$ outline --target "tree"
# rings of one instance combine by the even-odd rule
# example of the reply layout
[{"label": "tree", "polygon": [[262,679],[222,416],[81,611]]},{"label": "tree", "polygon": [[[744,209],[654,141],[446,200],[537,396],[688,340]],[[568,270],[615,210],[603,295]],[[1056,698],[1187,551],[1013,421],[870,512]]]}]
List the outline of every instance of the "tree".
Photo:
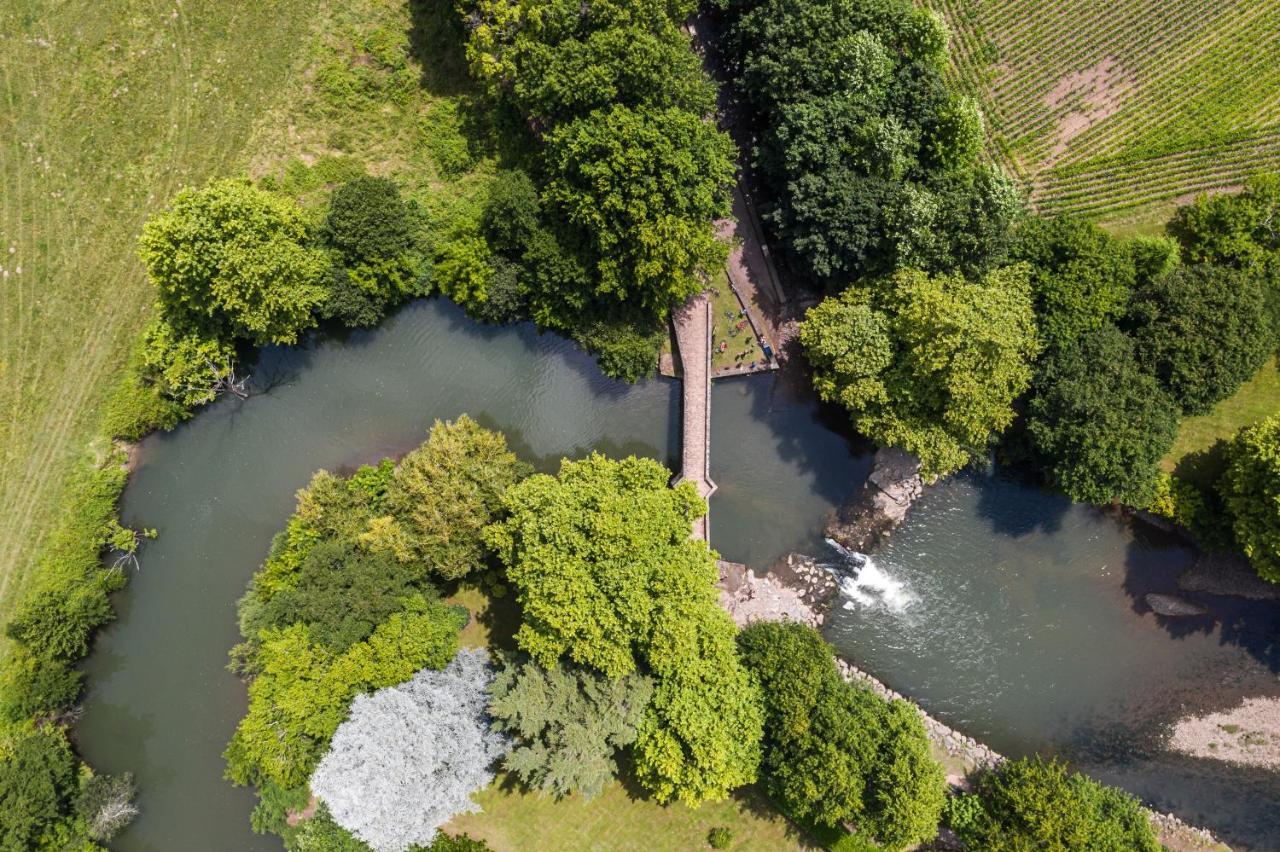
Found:
[{"label": "tree", "polygon": [[1030,849],[1057,850],[1104,850],[1108,852],[1156,852],[1161,849],[1150,821],[1135,798],[1120,790],[1100,785],[1077,773],[1068,774],[1065,764],[1037,757],[1005,762],[999,769],[980,776],[976,793],[982,809],[960,826],[955,826],[967,847],[1002,852]]},{"label": "tree", "polygon": [[147,326],[142,336],[143,369],[148,379],[153,382],[161,394],[185,407],[192,408],[211,402],[221,393],[228,392],[241,397],[245,396],[244,381],[236,377],[234,344],[228,340],[203,336],[198,333],[181,333],[163,317],[156,317]]},{"label": "tree", "polygon": [[303,784],[346,715],[354,695],[404,682],[422,667],[442,669],[457,652],[458,632],[466,621],[465,612],[419,597],[408,599],[403,609],[378,626],[368,638],[337,655],[312,640],[307,626],[298,624],[264,634],[250,667],[256,676],[249,687],[249,706],[224,754],[229,779],[240,785],[269,781],[287,789]]},{"label": "tree", "polygon": [[830,827],[853,821],[889,848],[902,848],[934,837],[943,806],[945,782],[939,764],[933,759],[919,714],[902,701],[886,702],[863,688],[844,682],[836,668],[831,648],[814,629],[795,623],[762,622],[750,626],[738,636],[744,664],[761,682],[766,717],[762,767],[767,791],[792,815]]},{"label": "tree", "polygon": [[1262,284],[1257,277],[1210,264],[1180,266],[1135,292],[1129,316],[1140,362],[1149,368],[1187,414],[1205,414],[1258,371],[1274,347]]},{"label": "tree", "polygon": [[550,178],[543,196],[552,210],[580,233],[580,242],[596,277],[595,296],[619,303],[634,303],[658,315],[703,289],[703,276],[725,262],[729,247],[716,237],[712,221],[729,215],[728,190],[734,179],[733,146],[727,136],[702,117],[679,109],[635,110],[616,105],[556,128],[546,136],[546,157]]},{"label": "tree", "polygon": [[1150,374],[1144,371],[1135,360],[1133,343],[1114,326],[1108,325],[1047,355],[1036,377],[1028,409],[1027,427],[1034,449],[1041,455],[1048,479],[1075,500],[1103,504],[1116,500],[1129,505],[1146,506],[1154,494],[1160,461],[1176,437],[1179,422],[1177,406]]},{"label": "tree", "polygon": [[427,294],[429,278],[424,259],[414,243],[415,211],[401,197],[398,187],[387,178],[360,176],[342,185],[333,193],[321,235],[336,257],[322,314],[354,328],[377,324],[390,305],[407,297]]},{"label": "tree", "polygon": [[581,793],[586,800],[598,795],[617,772],[615,752],[634,743],[638,726],[653,693],[653,680],[635,673],[613,680],[588,670],[559,666],[546,670],[532,663],[506,660],[490,688],[489,712],[497,729],[512,736],[516,743],[506,757],[504,765],[527,785],[558,797]]},{"label": "tree", "polygon": [[1041,337],[1050,351],[1063,346],[1124,317],[1136,278],[1134,257],[1124,242],[1089,221],[1064,216],[1049,218],[1029,215],[1018,227],[1012,240],[1009,259],[1030,264],[1030,280]]},{"label": "tree", "polygon": [[978,457],[1013,418],[1012,401],[1026,389],[1031,379],[1030,361],[1039,353],[1025,266],[1000,269],[975,282],[953,275],[931,276],[911,269],[829,298],[810,311],[800,328],[800,338],[814,371],[814,384],[823,400],[840,403],[851,411],[856,429],[879,444],[900,447],[920,456],[925,476],[947,475]]},{"label": "tree", "polygon": [[481,567],[485,556],[483,528],[498,516],[506,491],[527,473],[527,468],[508,448],[503,434],[483,428],[464,414],[452,423],[435,422],[426,443],[401,459],[387,485],[383,510],[391,519],[382,538],[376,529],[362,536],[365,543],[372,548],[389,547],[398,558],[419,561],[444,578],[455,579]]},{"label": "tree", "polygon": [[29,722],[5,726],[0,732],[0,847],[13,850],[38,848],[45,834],[66,817],[76,783],[75,760],[62,728],[55,726],[37,727]]},{"label": "tree", "polygon": [[616,462],[595,454],[581,461],[563,461],[558,476],[534,475],[509,490],[505,501],[509,516],[489,528],[485,537],[504,564],[525,615],[516,642],[544,667],[553,667],[562,656],[616,679],[646,667],[656,678],[655,693],[640,727],[634,751],[639,779],[661,801],[676,798],[689,804],[725,797],[731,789],[754,780],[761,720],[758,693],[737,658],[733,643],[734,626],[718,604],[714,558],[704,543],[689,539],[691,523],[707,509],[691,483],[668,488],[669,472],[655,461],[631,457]]},{"label": "tree", "polygon": [[1227,453],[1228,465],[1217,486],[1231,517],[1236,539],[1261,577],[1272,582],[1280,582],[1280,417],[1274,416],[1241,430],[1229,444]]},{"label": "tree", "polygon": [[318,544],[307,553],[292,585],[272,594],[260,607],[245,609],[242,623],[245,635],[255,639],[264,630],[284,628],[292,624],[304,624],[309,628],[312,639],[338,654],[366,638],[393,613],[402,609],[404,599],[424,590],[425,568],[419,563],[401,563],[388,553],[371,553],[347,542],[324,541]]},{"label": "tree", "polygon": [[134,800],[137,794],[137,788],[130,773],[117,776],[94,775],[83,782],[75,803],[75,812],[84,823],[88,836],[95,841],[103,843],[109,840],[130,823],[138,813]]},{"label": "tree", "polygon": [[313,325],[313,311],[325,298],[323,280],[328,264],[322,252],[308,245],[310,235],[306,216],[296,204],[239,180],[217,180],[199,190],[185,189],[178,193],[169,209],[147,220],[140,238],[140,256],[158,291],[161,313],[180,335],[195,334],[204,339],[246,338],[257,344],[297,342],[299,333]]},{"label": "tree", "polygon": [[1241,270],[1268,265],[1280,251],[1280,173],[1264,173],[1250,177],[1239,194],[1200,194],[1192,204],[1179,207],[1168,227],[1169,233],[1181,243],[1184,260],[1188,263],[1208,263],[1229,265]]},{"label": "tree", "polygon": [[423,670],[403,684],[354,699],[348,719],[337,729],[328,750],[311,779],[312,792],[327,806],[335,822],[375,849],[403,849],[411,845],[432,843],[440,826],[456,815],[479,810],[470,796],[493,781],[492,765],[507,749],[506,737],[490,729],[486,691],[492,677],[485,651],[464,649],[443,671]]}]

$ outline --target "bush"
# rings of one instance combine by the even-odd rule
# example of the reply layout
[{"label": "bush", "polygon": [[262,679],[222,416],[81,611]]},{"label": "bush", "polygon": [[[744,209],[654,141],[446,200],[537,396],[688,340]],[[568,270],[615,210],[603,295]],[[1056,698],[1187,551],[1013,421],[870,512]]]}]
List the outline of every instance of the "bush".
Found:
[{"label": "bush", "polygon": [[711,829],[708,835],[708,844],[714,849],[726,849],[731,846],[733,839],[733,832],[729,827],[716,827]]},{"label": "bush", "polygon": [[1273,582],[1280,582],[1280,417],[1272,417],[1241,430],[1229,445],[1227,468],[1220,480],[1218,486],[1232,520],[1235,537],[1261,577]]},{"label": "bush", "polygon": [[40,848],[42,842],[67,815],[76,789],[76,762],[63,730],[55,726],[36,727],[29,722],[0,729],[0,848],[16,850]]},{"label": "bush", "polygon": [[1258,278],[1223,267],[1202,264],[1178,267],[1135,292],[1128,321],[1132,327],[1139,361],[1153,373],[1186,414],[1205,414],[1258,371],[1274,347],[1263,288]]},{"label": "bush", "polygon": [[917,712],[902,701],[886,702],[866,690],[845,682],[838,673],[831,648],[813,628],[794,623],[757,623],[743,630],[738,639],[744,663],[761,682],[766,716],[762,767],[767,791],[790,815],[828,828],[854,821],[889,848],[902,848],[934,837],[943,806],[945,782],[941,768],[932,758],[924,729]]},{"label": "bush", "polygon": [[982,812],[956,831],[969,847],[997,852],[1029,849],[1064,850],[1098,850],[1102,852],[1157,852],[1161,849],[1149,820],[1135,798],[1117,789],[1100,785],[1077,773],[1069,774],[1064,764],[1036,757],[1008,762],[979,779],[977,790]]}]

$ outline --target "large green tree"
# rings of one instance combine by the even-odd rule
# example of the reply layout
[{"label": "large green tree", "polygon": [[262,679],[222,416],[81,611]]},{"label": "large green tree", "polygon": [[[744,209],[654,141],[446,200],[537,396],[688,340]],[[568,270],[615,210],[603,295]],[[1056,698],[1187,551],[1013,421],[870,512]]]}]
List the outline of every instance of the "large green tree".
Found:
[{"label": "large green tree", "polygon": [[1130,505],[1146,506],[1154,493],[1160,460],[1172,445],[1178,429],[1178,409],[1172,399],[1136,361],[1132,341],[1110,323],[1048,354],[1040,366],[1028,407],[1027,424],[1033,447],[1041,457],[1048,479],[1076,500],[1102,504],[1117,500]]},{"label": "large green tree", "polygon": [[140,255],[156,288],[163,317],[181,334],[195,333],[206,339],[241,337],[259,344],[296,342],[300,333],[314,324],[313,312],[325,298],[324,278],[329,264],[323,252],[310,245],[311,236],[308,219],[296,203],[253,186],[247,180],[217,180],[201,189],[180,191],[169,208],[146,222],[140,240]]},{"label": "large green tree", "polygon": [[563,462],[558,476],[534,475],[508,490],[504,500],[509,516],[489,528],[486,538],[505,565],[525,615],[516,642],[542,665],[552,667],[563,657],[616,678],[638,671],[656,677],[655,695],[641,724],[634,750],[639,780],[660,800],[678,799],[689,804],[726,797],[731,789],[755,780],[762,717],[757,689],[738,660],[733,641],[734,626],[717,602],[715,557],[704,543],[690,539],[691,523],[707,509],[691,484],[668,487],[669,472],[657,462],[633,457],[616,461],[594,454],[583,460]]},{"label": "large green tree", "polygon": [[1261,577],[1274,582],[1280,582],[1280,417],[1274,416],[1241,430],[1227,448],[1228,466],[1217,485],[1230,514],[1236,539]]},{"label": "large green tree", "polygon": [[1133,328],[1139,360],[1154,374],[1187,414],[1205,414],[1219,401],[1229,396],[1263,365],[1274,346],[1266,310],[1266,298],[1259,277],[1211,263],[1180,266],[1135,291],[1128,321]]},{"label": "large green tree", "polygon": [[849,290],[814,307],[800,326],[800,338],[814,371],[814,384],[822,398],[850,409],[856,429],[879,444],[904,448],[920,457],[925,475],[947,475],[982,455],[992,440],[1013,421],[1013,401],[1029,387],[1032,362],[1039,350],[1025,265],[998,270],[975,282],[956,275],[935,275],[909,269]]},{"label": "large green tree", "polygon": [[766,714],[762,769],[768,791],[792,815],[830,827],[850,822],[865,828],[888,848],[899,848],[934,837],[942,809],[945,786],[942,770],[930,753],[928,741],[918,713],[902,701],[886,702],[867,690],[843,681],[836,668],[832,649],[814,629],[795,623],[756,623],[743,631],[739,638],[744,663],[761,682]]},{"label": "large green tree", "polygon": [[733,180],[733,145],[727,137],[702,116],[679,109],[637,110],[615,105],[554,129],[545,140],[550,177],[545,196],[552,209],[580,232],[586,258],[595,271],[597,295],[621,302],[634,303],[660,314],[702,289],[705,275],[724,263],[729,247],[716,238],[713,221],[729,215],[728,190]]}]

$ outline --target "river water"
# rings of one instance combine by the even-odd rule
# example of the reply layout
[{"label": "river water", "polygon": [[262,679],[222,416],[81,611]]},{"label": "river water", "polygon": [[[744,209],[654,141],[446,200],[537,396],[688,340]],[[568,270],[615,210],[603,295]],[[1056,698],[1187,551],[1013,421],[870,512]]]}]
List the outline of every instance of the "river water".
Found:
[{"label": "river water", "polygon": [[[77,740],[88,761],[105,772],[133,771],[141,788],[141,816],[114,846],[129,850],[276,849],[279,841],[249,832],[252,795],[223,781],[221,752],[245,708],[244,686],[225,669],[228,649],[238,640],[234,604],[293,508],[294,494],[319,467],[337,471],[403,452],[423,440],[432,421],[467,413],[504,432],[519,455],[550,471],[564,455],[636,453],[674,464],[678,456],[679,385],[662,379],[630,387],[605,379],[573,345],[523,326],[494,329],[474,325],[446,301],[411,304],[376,330],[299,348],[265,350],[254,367],[252,399],[222,401],[171,433],[148,437],[122,507],[126,522],[158,528],[161,538],[146,545],[137,575],[117,601],[119,620],[103,631],[86,666],[89,690]],[[961,729],[1010,754],[1045,748],[1065,753],[1093,772],[1248,847],[1280,847],[1277,777],[1166,755],[1158,731],[1176,709],[1276,687],[1268,646],[1277,629],[1272,610],[1213,600],[1216,618],[1199,619],[1175,633],[1137,603],[1141,592],[1166,588],[1190,555],[1174,541],[1134,532],[1114,519],[1001,475],[974,473],[933,488],[874,561],[899,597],[864,588],[833,612],[828,634],[840,651]],[[719,383],[713,390],[712,443],[712,542],[725,558],[763,568],[791,549],[821,554],[823,516],[859,488],[869,469],[868,448],[850,437],[839,412],[816,403],[800,378],[781,374]]]}]

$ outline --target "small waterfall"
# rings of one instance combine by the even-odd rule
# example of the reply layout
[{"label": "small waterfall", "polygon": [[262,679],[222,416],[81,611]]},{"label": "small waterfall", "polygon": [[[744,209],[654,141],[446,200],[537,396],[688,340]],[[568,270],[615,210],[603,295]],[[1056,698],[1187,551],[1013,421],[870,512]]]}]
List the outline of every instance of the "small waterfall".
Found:
[{"label": "small waterfall", "polygon": [[843,608],[854,609],[860,606],[869,607],[880,604],[895,613],[903,612],[918,599],[907,588],[904,583],[891,576],[882,569],[867,555],[851,551],[830,538],[825,541],[843,558],[843,564],[834,571],[839,578],[840,593],[846,598]]}]

